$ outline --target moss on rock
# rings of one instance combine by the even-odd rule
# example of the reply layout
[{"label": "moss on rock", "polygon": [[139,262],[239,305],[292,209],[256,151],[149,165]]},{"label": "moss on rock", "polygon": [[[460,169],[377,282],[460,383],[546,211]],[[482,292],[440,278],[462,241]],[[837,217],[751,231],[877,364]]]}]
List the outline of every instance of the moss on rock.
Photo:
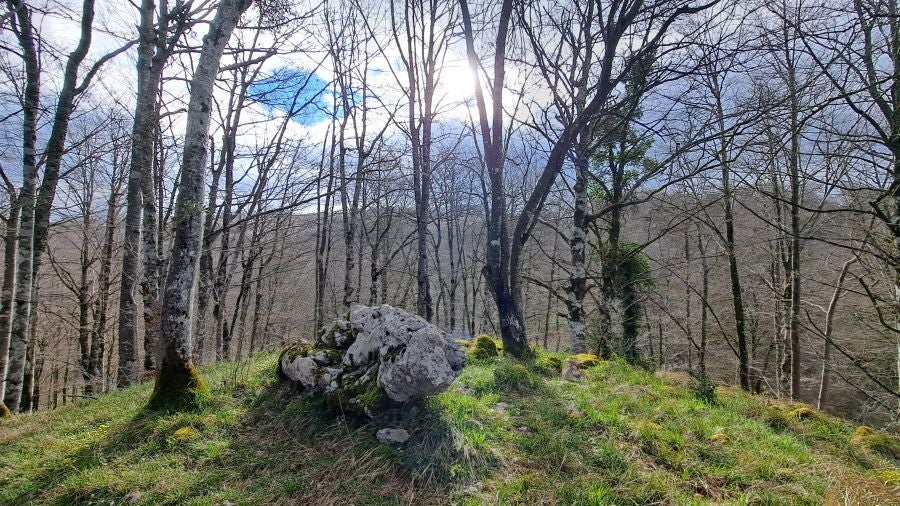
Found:
[{"label": "moss on rock", "polygon": [[290,362],[298,358],[309,356],[312,352],[313,348],[311,344],[301,341],[288,345],[281,353],[278,361],[280,365],[283,358],[287,357]]},{"label": "moss on rock", "polygon": [[789,428],[791,419],[790,413],[781,406],[777,405],[770,405],[765,411],[762,416],[762,420],[773,429],[780,431]]},{"label": "moss on rock", "polygon": [[596,355],[587,353],[582,353],[571,356],[571,358],[579,369],[585,369],[593,367],[599,364],[599,359]]},{"label": "moss on rock", "polygon": [[803,420],[806,419],[813,419],[821,417],[816,411],[809,407],[801,405],[797,407],[790,411],[789,416],[792,418]]},{"label": "moss on rock", "polygon": [[877,431],[871,427],[863,425],[857,428],[850,439],[851,443],[858,446],[864,446],[893,459],[900,460],[900,439]]},{"label": "moss on rock", "polygon": [[331,409],[340,413],[347,413],[359,416],[367,416],[388,406],[391,402],[377,383],[377,367],[373,367],[356,378],[344,379],[343,384],[336,389],[324,395],[326,405]]},{"label": "moss on rock", "polygon": [[490,359],[498,356],[501,348],[494,339],[487,335],[479,335],[473,342],[470,349],[469,354],[473,359],[480,360]]},{"label": "moss on rock", "polygon": [[[296,342],[283,350],[277,364],[279,378],[292,382],[297,389],[321,400],[323,405],[340,414],[366,416],[373,419],[416,400],[445,389],[461,370],[465,357],[460,348],[440,329],[402,310],[383,305],[378,307],[355,306],[345,318],[323,327],[313,343]],[[490,346],[496,345],[488,337]]]},{"label": "moss on rock", "polygon": [[550,355],[540,355],[536,361],[536,366],[540,369],[542,373],[553,376],[561,374],[562,368],[562,360],[558,357]]}]

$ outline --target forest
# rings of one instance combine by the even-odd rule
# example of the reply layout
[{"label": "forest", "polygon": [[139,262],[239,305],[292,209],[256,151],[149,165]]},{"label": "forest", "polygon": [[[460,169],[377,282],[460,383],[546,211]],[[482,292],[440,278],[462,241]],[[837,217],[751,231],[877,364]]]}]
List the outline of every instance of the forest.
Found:
[{"label": "forest", "polygon": [[0,402],[4,417],[58,410],[144,383],[154,384],[149,405],[178,410],[197,405],[207,388],[201,371],[274,353],[299,340],[308,342],[356,307],[389,305],[419,316],[464,346],[490,335],[504,355],[532,364],[549,354],[587,356],[655,373],[689,378],[700,393],[725,389],[798,405],[893,434],[900,429],[900,3],[895,0],[140,0],[6,0],[0,15],[0,215],[3,243],[0,301]]}]

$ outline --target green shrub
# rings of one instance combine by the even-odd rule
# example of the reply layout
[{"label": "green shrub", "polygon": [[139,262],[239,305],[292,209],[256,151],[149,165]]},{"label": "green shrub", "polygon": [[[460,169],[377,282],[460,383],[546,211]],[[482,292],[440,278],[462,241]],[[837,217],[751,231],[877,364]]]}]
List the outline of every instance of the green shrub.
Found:
[{"label": "green shrub", "polygon": [[691,372],[691,376],[695,380],[691,386],[691,392],[700,400],[709,404],[716,404],[717,402],[716,391],[717,385],[707,373],[703,372]]}]

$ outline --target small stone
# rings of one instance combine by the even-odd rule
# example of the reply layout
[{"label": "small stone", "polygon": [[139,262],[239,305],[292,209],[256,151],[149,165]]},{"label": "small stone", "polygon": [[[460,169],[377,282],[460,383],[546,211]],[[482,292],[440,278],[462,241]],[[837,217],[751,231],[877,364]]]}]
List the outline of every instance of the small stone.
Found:
[{"label": "small stone", "polygon": [[566,412],[567,417],[569,420],[576,421],[581,420],[585,416],[584,413],[579,410],[573,406],[570,406]]},{"label": "small stone", "polygon": [[399,445],[405,443],[410,437],[408,432],[403,429],[385,428],[377,431],[376,436],[377,440],[382,443],[385,444]]},{"label": "small stone", "polygon": [[134,503],[138,502],[141,498],[143,494],[143,492],[136,490],[131,492],[124,497],[124,502],[129,503]]},{"label": "small stone", "polygon": [[522,433],[528,433],[529,431],[528,427],[524,426],[521,426],[517,428],[518,431]]},{"label": "small stone", "polygon": [[469,485],[464,488],[463,487],[462,493],[465,494],[473,494],[477,493],[480,489],[481,488],[481,484],[480,482],[476,482],[474,483]]},{"label": "small stone", "polygon": [[495,409],[499,411],[505,411],[509,408],[509,404],[508,404],[504,402],[500,402],[495,405]]},{"label": "small stone", "polygon": [[561,376],[562,380],[577,382],[583,381],[585,378],[584,374],[578,367],[576,361],[568,359],[562,371]]}]

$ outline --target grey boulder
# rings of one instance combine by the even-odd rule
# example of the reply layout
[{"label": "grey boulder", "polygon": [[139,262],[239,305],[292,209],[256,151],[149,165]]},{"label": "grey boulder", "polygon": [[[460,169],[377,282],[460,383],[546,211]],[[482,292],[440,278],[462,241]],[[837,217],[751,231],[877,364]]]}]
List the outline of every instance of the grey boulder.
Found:
[{"label": "grey boulder", "polygon": [[324,330],[314,343],[294,343],[282,352],[279,362],[279,370],[282,376],[296,383],[305,390],[326,395],[351,407],[359,407],[368,414],[384,402],[403,403],[439,393],[449,387],[463,369],[466,355],[456,342],[437,327],[403,310],[387,305],[372,307],[358,305],[351,308],[346,319],[338,320]]}]

